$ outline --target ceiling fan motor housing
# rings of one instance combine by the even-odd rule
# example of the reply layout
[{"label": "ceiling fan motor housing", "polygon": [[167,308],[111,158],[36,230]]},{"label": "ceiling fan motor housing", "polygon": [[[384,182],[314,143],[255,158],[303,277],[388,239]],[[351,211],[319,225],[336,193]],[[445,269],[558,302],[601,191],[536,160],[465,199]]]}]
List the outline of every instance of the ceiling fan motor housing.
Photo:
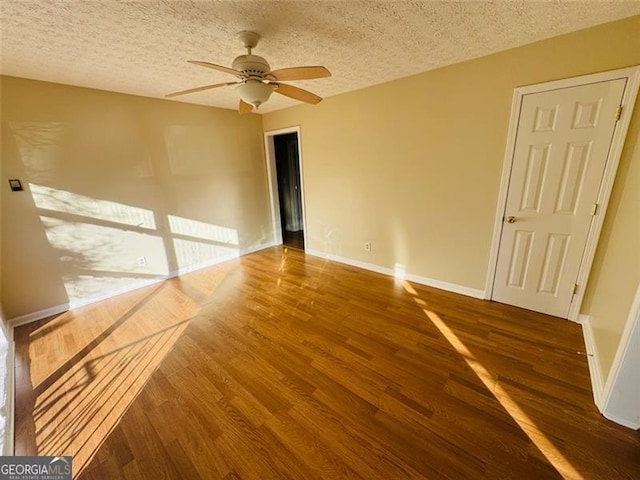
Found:
[{"label": "ceiling fan motor housing", "polygon": [[233,69],[237,70],[251,77],[262,77],[264,73],[270,72],[270,67],[267,61],[263,57],[251,54],[247,54],[239,56],[234,60],[232,65]]}]

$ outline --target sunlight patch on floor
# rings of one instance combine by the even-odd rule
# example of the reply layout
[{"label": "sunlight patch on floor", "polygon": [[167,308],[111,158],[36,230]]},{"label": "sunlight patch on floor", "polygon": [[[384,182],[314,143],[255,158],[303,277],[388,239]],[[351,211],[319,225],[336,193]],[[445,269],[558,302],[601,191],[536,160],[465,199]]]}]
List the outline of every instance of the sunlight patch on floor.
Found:
[{"label": "sunlight patch on floor", "polygon": [[427,303],[418,296],[419,294],[409,282],[405,281],[403,285],[406,291],[414,296],[414,300],[449,343],[463,359],[485,386],[536,446],[554,468],[566,479],[579,480],[583,479],[582,475],[578,472],[565,457],[510,396],[501,385],[497,378],[480,363],[460,339],[445,323],[436,313],[426,308]]},{"label": "sunlight patch on floor", "polygon": [[[128,311],[101,322],[103,329],[90,336],[86,344],[73,346],[76,353],[48,373],[36,367],[47,362],[37,360],[47,356],[45,350],[58,342],[70,342],[79,336],[69,334],[69,329],[91,323],[92,318],[97,312],[90,307],[57,326],[46,326],[48,330],[34,332],[30,350],[32,382],[36,395],[33,417],[38,455],[73,455],[73,472],[79,472],[90,460],[111,431],[116,425],[188,325],[189,321],[200,311],[200,307],[172,283],[167,282],[156,288],[147,290],[145,295],[129,307]],[[95,323],[90,327],[96,329]]]}]

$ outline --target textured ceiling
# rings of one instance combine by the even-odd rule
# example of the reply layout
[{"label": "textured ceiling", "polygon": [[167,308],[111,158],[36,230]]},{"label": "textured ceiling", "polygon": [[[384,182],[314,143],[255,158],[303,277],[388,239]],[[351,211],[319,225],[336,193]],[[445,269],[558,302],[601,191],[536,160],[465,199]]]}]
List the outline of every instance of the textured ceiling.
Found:
[{"label": "textured ceiling", "polygon": [[[291,83],[326,97],[384,82],[640,13],[640,0],[548,1],[314,1],[110,0],[0,0],[2,74],[153,97],[162,97],[168,93],[208,84],[235,80],[232,76],[191,64],[185,60],[201,60],[230,66],[233,59],[244,52],[235,35],[239,30],[254,30],[263,36],[254,53],[266,58],[274,69],[300,65],[326,65],[334,75],[330,78]],[[180,97],[174,100],[235,109],[238,101],[232,86]],[[274,95],[261,109],[263,113],[298,103],[280,95]]]}]

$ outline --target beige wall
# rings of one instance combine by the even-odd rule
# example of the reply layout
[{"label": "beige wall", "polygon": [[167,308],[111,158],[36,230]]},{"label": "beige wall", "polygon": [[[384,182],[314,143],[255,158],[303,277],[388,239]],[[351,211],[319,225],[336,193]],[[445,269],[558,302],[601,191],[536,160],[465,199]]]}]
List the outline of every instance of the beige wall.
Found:
[{"label": "beige wall", "polygon": [[[3,334],[6,338],[8,332],[7,331],[8,328],[4,312],[4,309],[2,299],[2,276],[0,273],[0,324],[3,329]],[[0,219],[0,267],[2,264],[2,227],[1,216]],[[0,154],[0,181],[4,178],[2,175],[2,169],[1,152]],[[2,84],[0,81],[0,106],[3,102],[2,91]],[[2,130],[0,130],[0,145],[4,144],[5,140],[2,135]],[[0,193],[0,215],[2,212],[2,199],[3,195]],[[0,191],[8,188],[8,184],[3,184],[5,185],[0,185]]]},{"label": "beige wall", "polygon": [[[260,115],[241,116],[232,111],[7,77],[2,77],[2,299],[8,319],[67,303],[78,303],[118,291],[269,242],[273,239],[269,212]],[[26,188],[24,192],[9,193],[7,178],[21,178]],[[147,265],[136,263],[141,256],[146,256]]]},{"label": "beige wall", "polygon": [[[484,289],[512,97],[516,87],[640,64],[640,16],[623,20],[347,94],[331,97],[316,106],[300,106],[264,115],[264,131],[300,124],[309,248],[390,268],[396,263],[405,264],[408,273],[477,289]],[[588,312],[598,312],[594,322],[599,332],[603,323],[610,326],[608,345],[615,347],[628,310],[629,292],[633,292],[638,281],[637,263],[612,260],[616,257],[638,259],[637,211],[639,153],[633,141],[628,144],[621,161],[622,179],[616,183],[614,196],[618,204],[609,216],[604,236],[607,243],[621,250],[599,249],[596,265],[602,279],[594,279],[587,300]],[[611,280],[621,274],[620,305],[612,310]],[[640,114],[636,106],[634,123],[628,134],[631,140],[639,135],[638,118]],[[373,243],[372,253],[363,252],[364,241]],[[603,357],[610,357],[610,350],[602,343]]]},{"label": "beige wall", "polygon": [[621,161],[616,178],[611,200],[590,278],[582,311],[591,317],[591,322],[594,332],[594,338],[599,355],[601,371],[605,380],[609,372],[640,281],[640,146],[638,140],[640,136],[640,102],[636,102],[636,106]]}]

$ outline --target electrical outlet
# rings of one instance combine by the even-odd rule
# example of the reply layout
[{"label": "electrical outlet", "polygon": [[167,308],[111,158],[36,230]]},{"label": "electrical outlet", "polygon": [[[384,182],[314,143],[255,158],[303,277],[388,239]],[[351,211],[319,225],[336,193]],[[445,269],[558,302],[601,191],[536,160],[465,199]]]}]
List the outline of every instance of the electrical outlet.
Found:
[{"label": "electrical outlet", "polygon": [[147,265],[147,261],[145,256],[142,256],[137,258],[137,265],[140,266],[145,266]]},{"label": "electrical outlet", "polygon": [[367,252],[371,252],[371,243],[369,242],[365,242],[364,245],[364,250]]}]

